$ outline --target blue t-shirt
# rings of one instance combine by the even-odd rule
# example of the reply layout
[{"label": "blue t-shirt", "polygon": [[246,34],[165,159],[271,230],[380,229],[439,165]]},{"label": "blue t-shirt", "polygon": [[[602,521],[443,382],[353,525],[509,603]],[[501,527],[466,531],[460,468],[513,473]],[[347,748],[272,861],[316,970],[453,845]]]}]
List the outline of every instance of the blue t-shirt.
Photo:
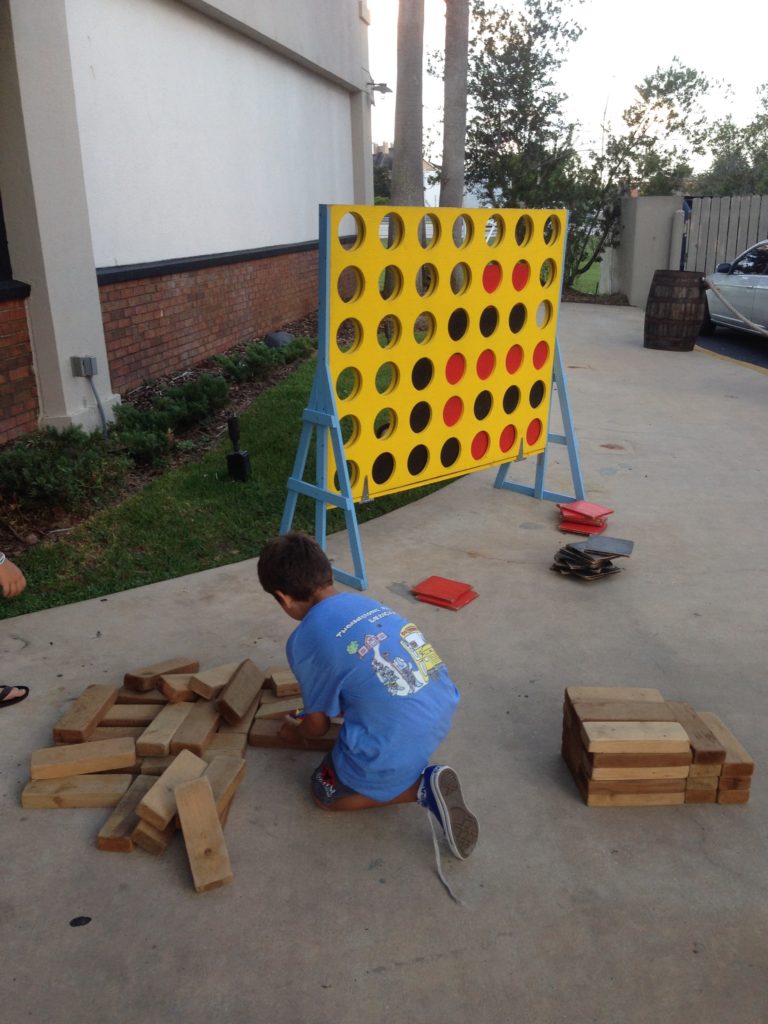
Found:
[{"label": "blue t-shirt", "polygon": [[305,713],[323,712],[330,717],[344,715],[344,722],[332,754],[336,774],[344,784],[359,793],[382,802],[393,799],[416,781],[432,754],[448,733],[459,695],[442,662],[417,627],[387,607],[361,595],[342,593],[327,598],[314,605],[288,640],[287,655],[292,670],[300,684]]}]

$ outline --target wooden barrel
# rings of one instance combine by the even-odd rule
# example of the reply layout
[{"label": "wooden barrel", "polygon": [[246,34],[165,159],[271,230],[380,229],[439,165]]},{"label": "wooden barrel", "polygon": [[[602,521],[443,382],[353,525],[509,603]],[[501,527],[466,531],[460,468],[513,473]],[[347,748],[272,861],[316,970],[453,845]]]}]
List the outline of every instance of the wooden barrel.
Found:
[{"label": "wooden barrel", "polygon": [[693,271],[656,270],[653,277],[646,308],[644,330],[644,346],[648,348],[675,351],[692,351],[704,319],[706,298],[701,273]]}]

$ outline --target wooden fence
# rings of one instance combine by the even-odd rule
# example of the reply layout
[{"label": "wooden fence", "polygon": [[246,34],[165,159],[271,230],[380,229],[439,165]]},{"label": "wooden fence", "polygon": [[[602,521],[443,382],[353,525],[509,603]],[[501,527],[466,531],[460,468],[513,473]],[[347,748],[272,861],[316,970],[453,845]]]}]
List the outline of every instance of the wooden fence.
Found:
[{"label": "wooden fence", "polygon": [[750,195],[727,197],[693,197],[692,209],[686,225],[683,269],[711,273],[718,263],[732,260],[750,246],[768,237],[768,195]]}]

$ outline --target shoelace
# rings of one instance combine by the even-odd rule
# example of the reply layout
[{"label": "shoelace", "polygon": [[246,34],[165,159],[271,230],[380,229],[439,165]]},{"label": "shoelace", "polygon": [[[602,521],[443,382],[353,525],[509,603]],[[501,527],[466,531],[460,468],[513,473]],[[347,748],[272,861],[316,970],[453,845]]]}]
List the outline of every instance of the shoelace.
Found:
[{"label": "shoelace", "polygon": [[452,900],[460,906],[465,906],[464,902],[456,896],[444,875],[442,869],[441,856],[439,846],[438,837],[435,825],[434,816],[430,810],[426,808],[431,828],[436,864],[436,870],[439,878]]}]

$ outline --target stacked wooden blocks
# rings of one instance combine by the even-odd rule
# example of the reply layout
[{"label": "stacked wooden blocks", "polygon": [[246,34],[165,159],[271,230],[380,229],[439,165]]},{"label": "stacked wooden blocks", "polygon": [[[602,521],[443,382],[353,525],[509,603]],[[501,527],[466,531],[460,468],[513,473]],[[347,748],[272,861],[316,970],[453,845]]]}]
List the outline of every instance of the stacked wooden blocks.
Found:
[{"label": "stacked wooden blocks", "polygon": [[[196,890],[200,892],[231,882],[232,872],[222,830],[246,767],[244,758],[248,742],[255,746],[288,746],[277,736],[286,713],[302,710],[298,683],[287,669],[278,666],[263,673],[250,659],[201,671],[195,659],[177,658],[126,673],[122,687],[100,684],[87,687],[53,728],[54,746],[35,751],[31,758],[31,780],[22,791],[21,802],[24,808],[57,808],[100,807],[114,809],[95,839],[98,849],[127,853],[138,847],[156,855],[164,852],[179,828],[182,832]],[[308,749],[329,750],[340,728],[335,724],[327,735],[306,745]]]},{"label": "stacked wooden blocks", "polygon": [[723,722],[711,712],[697,712],[688,703],[665,700],[659,690],[651,688],[567,687],[565,694],[561,753],[587,806],[673,805],[687,803],[747,803],[755,763]]}]

